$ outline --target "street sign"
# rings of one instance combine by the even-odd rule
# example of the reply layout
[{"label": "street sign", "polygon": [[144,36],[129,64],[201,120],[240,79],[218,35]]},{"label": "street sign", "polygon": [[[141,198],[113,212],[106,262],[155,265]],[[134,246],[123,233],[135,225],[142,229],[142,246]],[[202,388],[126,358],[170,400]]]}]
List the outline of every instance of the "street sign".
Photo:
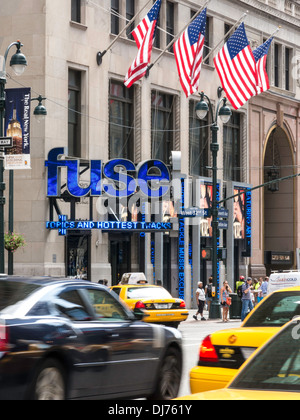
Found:
[{"label": "street sign", "polygon": [[13,138],[11,137],[0,137],[0,147],[5,148],[9,148],[13,147]]},{"label": "street sign", "polygon": [[222,207],[223,208],[219,208],[218,211],[218,217],[221,218],[228,218],[229,216],[229,210]]},{"label": "street sign", "polygon": [[197,207],[193,207],[189,208],[183,209],[179,215],[181,217],[198,217],[202,218],[210,216],[209,215],[209,209],[201,209]]},{"label": "street sign", "polygon": [[227,221],[222,220],[221,222],[219,219],[218,224],[218,228],[220,229],[227,230],[228,228],[228,221],[226,220]]},{"label": "street sign", "polygon": [[227,248],[218,248],[218,259],[221,260],[226,260],[227,256]]}]

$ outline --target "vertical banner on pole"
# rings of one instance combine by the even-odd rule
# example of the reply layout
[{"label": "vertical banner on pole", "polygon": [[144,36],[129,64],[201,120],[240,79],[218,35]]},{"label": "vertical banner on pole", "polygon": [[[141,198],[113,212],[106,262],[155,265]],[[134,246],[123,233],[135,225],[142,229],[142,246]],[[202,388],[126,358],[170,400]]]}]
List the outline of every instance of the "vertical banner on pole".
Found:
[{"label": "vertical banner on pole", "polygon": [[[221,259],[217,258],[217,288],[216,293],[219,300],[220,298],[220,290],[222,286],[220,284],[220,260]],[[216,188],[217,188],[216,196],[217,202],[217,204],[220,200],[220,182],[217,182]],[[220,246],[220,235],[218,235],[217,242],[217,250],[219,250]],[[219,209],[219,204],[217,206]]]},{"label": "vertical banner on pole", "polygon": [[6,89],[6,96],[5,131],[5,135],[13,138],[13,147],[9,149],[6,149],[5,162],[5,169],[9,170],[22,169],[31,169],[30,156],[30,115],[31,93],[30,88],[20,88],[16,89]]},{"label": "vertical banner on pole", "polygon": [[[184,299],[185,297],[185,221],[184,217],[179,217],[179,227],[178,250],[178,269],[179,285],[178,290],[179,298]],[[185,207],[185,179],[181,177],[181,191],[180,206],[179,204],[180,211],[183,211]]]}]

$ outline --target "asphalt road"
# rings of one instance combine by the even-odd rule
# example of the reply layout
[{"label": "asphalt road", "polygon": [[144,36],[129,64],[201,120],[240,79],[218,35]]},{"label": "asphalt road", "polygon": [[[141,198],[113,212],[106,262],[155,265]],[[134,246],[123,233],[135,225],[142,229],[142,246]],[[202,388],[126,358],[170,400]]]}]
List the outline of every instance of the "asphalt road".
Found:
[{"label": "asphalt road", "polygon": [[[180,324],[179,329],[182,334],[183,338],[184,360],[182,381],[178,397],[179,396],[190,395],[189,374],[191,368],[197,365],[198,359],[199,348],[202,341],[206,336],[216,331],[221,330],[239,327],[241,324],[241,320],[231,320],[227,323],[224,323],[220,320],[194,321],[193,316],[196,312],[196,310],[190,310],[188,319]],[[208,314],[206,311],[205,317],[207,320]]]}]

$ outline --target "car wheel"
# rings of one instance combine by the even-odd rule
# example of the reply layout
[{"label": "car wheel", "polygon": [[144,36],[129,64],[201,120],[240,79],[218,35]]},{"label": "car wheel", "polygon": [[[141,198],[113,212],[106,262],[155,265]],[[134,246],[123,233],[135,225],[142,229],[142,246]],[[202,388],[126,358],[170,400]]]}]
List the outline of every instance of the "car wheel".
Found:
[{"label": "car wheel", "polygon": [[166,353],[163,359],[159,369],[159,374],[156,387],[154,394],[148,399],[163,400],[170,400],[177,397],[179,390],[181,381],[182,369],[182,360],[180,352],[175,348],[169,348]]},{"label": "car wheel", "polygon": [[32,396],[34,400],[64,400],[66,397],[66,383],[64,370],[61,364],[57,360],[53,359],[49,359],[41,366],[37,373],[32,390]]}]

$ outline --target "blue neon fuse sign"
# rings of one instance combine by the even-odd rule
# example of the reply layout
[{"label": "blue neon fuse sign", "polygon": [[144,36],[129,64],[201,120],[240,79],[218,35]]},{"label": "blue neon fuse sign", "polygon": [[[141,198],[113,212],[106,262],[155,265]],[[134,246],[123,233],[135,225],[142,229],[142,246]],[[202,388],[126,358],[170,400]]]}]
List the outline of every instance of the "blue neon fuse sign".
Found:
[{"label": "blue neon fuse sign", "polygon": [[60,215],[58,221],[50,221],[46,222],[46,228],[50,230],[58,230],[60,235],[66,235],[68,230],[89,230],[116,231],[120,231],[153,232],[167,232],[172,230],[172,224],[168,222],[169,223],[157,222],[128,222],[106,221],[71,221],[66,218],[68,217],[64,215]]},{"label": "blue neon fuse sign", "polygon": [[117,159],[111,160],[104,165],[101,160],[90,160],[90,185],[85,188],[79,187],[80,165],[80,161],[76,159],[61,159],[61,155],[67,155],[68,152],[66,148],[53,148],[48,155],[48,160],[44,162],[48,170],[47,197],[59,197],[61,192],[60,177],[60,171],[62,167],[67,168],[67,187],[70,194],[75,197],[83,197],[89,194],[94,197],[104,195],[116,198],[124,198],[132,196],[139,189],[146,197],[153,198],[160,198],[168,193],[170,186],[170,174],[166,165],[162,162],[158,160],[150,160],[140,163],[137,167],[130,160],[124,159]]}]

